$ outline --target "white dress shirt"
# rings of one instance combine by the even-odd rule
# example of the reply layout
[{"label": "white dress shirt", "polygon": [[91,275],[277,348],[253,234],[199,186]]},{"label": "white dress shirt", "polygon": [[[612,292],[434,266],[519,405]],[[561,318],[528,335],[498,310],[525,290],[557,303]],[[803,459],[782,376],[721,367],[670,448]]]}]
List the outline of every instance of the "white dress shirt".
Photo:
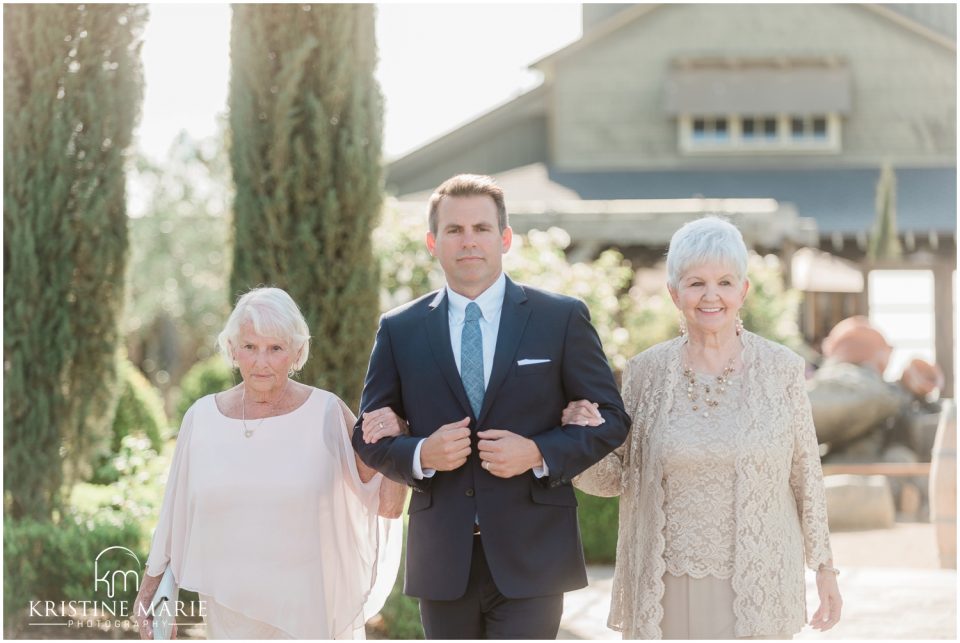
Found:
[{"label": "white dress shirt", "polygon": [[[472,301],[480,307],[482,317],[478,320],[481,331],[485,390],[489,384],[496,347],[506,285],[505,275],[502,271],[496,281],[482,293],[472,300],[454,291],[448,286],[445,287],[445,295],[448,300],[448,317],[451,345],[458,373],[461,368],[461,342],[464,323],[466,306]],[[422,438],[416,447],[413,459],[413,478],[420,479],[432,477],[436,471],[432,469],[423,469],[420,457],[420,453],[423,443]],[[542,467],[536,467],[533,471],[538,478],[548,474],[545,462]]]}]

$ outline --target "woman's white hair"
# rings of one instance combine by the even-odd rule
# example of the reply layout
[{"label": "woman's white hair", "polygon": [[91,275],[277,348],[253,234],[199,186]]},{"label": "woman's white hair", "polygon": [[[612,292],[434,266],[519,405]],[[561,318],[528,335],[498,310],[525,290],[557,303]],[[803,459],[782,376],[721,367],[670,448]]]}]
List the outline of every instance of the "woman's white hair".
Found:
[{"label": "woman's white hair", "polygon": [[218,337],[218,346],[224,358],[230,367],[236,367],[236,361],[231,347],[238,344],[241,325],[247,322],[251,323],[256,333],[266,337],[275,337],[286,341],[290,349],[299,355],[292,367],[293,372],[299,371],[308,358],[310,334],[307,324],[300,310],[288,293],[281,289],[270,287],[262,287],[253,289],[241,296]]},{"label": "woman's white hair", "polygon": [[741,233],[735,226],[728,221],[715,216],[709,216],[686,223],[674,233],[670,242],[666,260],[668,284],[676,290],[684,273],[690,268],[704,263],[715,262],[734,269],[735,275],[741,283],[747,276],[748,252]]}]

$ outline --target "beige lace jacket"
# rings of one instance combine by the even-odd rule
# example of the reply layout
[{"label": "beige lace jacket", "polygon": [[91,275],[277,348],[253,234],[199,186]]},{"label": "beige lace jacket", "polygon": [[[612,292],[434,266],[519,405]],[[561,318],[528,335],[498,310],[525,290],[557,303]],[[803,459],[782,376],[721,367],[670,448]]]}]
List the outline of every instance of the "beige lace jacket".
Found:
[{"label": "beige lace jacket", "polygon": [[[736,433],[738,455],[736,459],[734,588],[735,636],[798,632],[806,622],[804,562],[813,570],[832,559],[819,452],[803,375],[803,360],[792,351],[749,332],[743,332],[744,397]],[[622,632],[624,638],[661,639],[664,556],[663,472],[660,457],[662,428],[676,392],[681,390],[681,349],[685,340],[678,338],[657,345],[632,358],[623,376],[623,399],[634,424],[625,444],[573,480],[576,487],[597,496],[621,496],[618,547],[608,627]]]}]

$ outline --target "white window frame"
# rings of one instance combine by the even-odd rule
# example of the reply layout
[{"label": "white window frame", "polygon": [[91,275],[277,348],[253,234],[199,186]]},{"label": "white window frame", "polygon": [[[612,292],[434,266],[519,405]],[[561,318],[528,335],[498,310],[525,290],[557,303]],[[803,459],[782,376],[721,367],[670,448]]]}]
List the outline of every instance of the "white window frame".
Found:
[{"label": "white window frame", "polygon": [[[837,154],[841,152],[841,119],[838,113],[816,114],[752,114],[703,115],[685,114],[678,116],[678,138],[681,152],[689,155],[775,153],[784,153]],[[747,118],[772,118],[777,119],[776,136],[770,137],[763,136],[743,137],[743,121]],[[727,136],[695,138],[693,128],[694,119],[710,119],[725,118],[727,122]],[[804,119],[805,127],[813,128],[813,118],[826,117],[826,135],[822,137],[809,135],[792,136],[792,121],[795,117]]]},{"label": "white window frame", "polygon": [[[751,115],[745,115],[739,116],[742,143],[746,145],[757,145],[770,144],[776,142],[780,135],[780,125],[778,115],[763,114]],[[772,136],[754,134],[750,139],[743,133],[745,129],[745,125],[748,120],[754,120],[764,129],[765,121],[769,119],[774,121],[774,131]]]},{"label": "white window frame", "polygon": [[[697,116],[691,118],[690,136],[698,144],[725,144],[731,138],[731,121],[725,116]],[[705,131],[708,133],[703,137],[699,139],[696,135],[695,121],[700,120],[705,121]],[[716,135],[717,125],[719,121],[725,121],[725,135],[721,136]]]}]

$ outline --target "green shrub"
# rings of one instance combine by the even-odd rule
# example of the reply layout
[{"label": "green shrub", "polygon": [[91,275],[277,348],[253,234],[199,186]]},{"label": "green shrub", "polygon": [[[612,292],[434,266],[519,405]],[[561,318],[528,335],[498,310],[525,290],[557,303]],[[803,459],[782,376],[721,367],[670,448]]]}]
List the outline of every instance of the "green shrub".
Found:
[{"label": "green shrub", "polygon": [[[369,639],[404,639],[409,640],[425,638],[420,618],[419,607],[417,599],[404,595],[402,591],[405,573],[406,545],[406,540],[408,532],[408,515],[405,508],[403,518],[404,529],[401,561],[396,581],[392,590],[378,616],[367,625],[367,634]],[[409,504],[409,497],[406,504]]]},{"label": "green shrub", "polygon": [[796,350],[800,348],[803,342],[798,323],[798,314],[802,295],[798,290],[786,288],[778,257],[773,255],[761,256],[752,254],[748,266],[748,272],[751,285],[741,315],[745,328],[772,341],[778,342]]},{"label": "green shrub", "polygon": [[[123,441],[119,454],[115,457],[115,465],[120,474],[119,480],[109,485],[81,483],[74,486],[69,499],[73,512],[81,516],[105,516],[114,522],[119,520],[140,526],[138,547],[127,545],[139,555],[144,552],[140,559],[144,566],[159,515],[170,465],[175,447],[174,440],[166,441],[160,454],[154,451],[146,437],[127,436]],[[195,591],[180,590],[179,599],[186,604],[200,600]]]},{"label": "green shrub", "polygon": [[119,474],[119,479],[109,485],[78,484],[73,487],[69,505],[78,511],[94,514],[103,511],[119,512],[127,519],[134,519],[151,528],[155,525],[164,493],[164,488],[175,444],[172,440],[166,444],[163,457],[154,451],[146,438],[135,436],[126,436],[123,441],[120,451],[111,463]]},{"label": "green shrub", "polygon": [[218,354],[197,363],[188,371],[181,381],[179,401],[177,407],[178,427],[189,408],[195,402],[206,395],[223,391],[232,387],[240,380],[236,372],[228,367],[222,357]]},{"label": "green shrub", "polygon": [[576,489],[576,494],[578,502],[578,515],[585,558],[588,564],[612,564],[615,560],[618,532],[619,498],[604,498],[589,495]]},{"label": "green shrub", "polygon": [[531,230],[525,235],[514,236],[514,246],[504,259],[505,270],[515,280],[548,290],[579,298],[587,304],[591,315],[591,320],[598,333],[611,366],[615,372],[622,371],[627,361],[636,351],[638,343],[649,337],[643,309],[634,305],[629,296],[629,291],[634,275],[631,265],[620,252],[609,248],[590,262],[570,263],[564,253],[571,241],[567,232],[559,228],[551,228],[547,231]]},{"label": "green shrub", "polygon": [[119,368],[121,391],[112,427],[112,435],[109,452],[99,456],[95,463],[95,472],[91,482],[98,484],[109,484],[116,481],[120,474],[115,465],[115,458],[120,453],[123,440],[129,436],[145,436],[154,451],[160,451],[169,431],[169,426],[160,394],[135,365],[126,359],[121,359]]},{"label": "green shrub", "polygon": [[[117,512],[101,511],[95,515],[76,512],[65,513],[56,522],[45,522],[29,519],[4,518],[4,594],[5,636],[14,636],[24,620],[31,600],[93,600],[101,598],[94,588],[94,560],[104,549],[117,545],[129,548],[144,562],[143,536],[139,522]],[[126,592],[118,591],[114,600],[134,601],[136,590],[131,585]],[[122,585],[118,583],[116,588],[122,591]]]},{"label": "green shrub", "polygon": [[396,583],[379,615],[381,620],[371,627],[370,638],[377,638],[411,640],[421,640],[425,638],[421,622],[418,601],[414,598],[404,595],[402,591],[403,585],[405,562],[401,566]]}]

